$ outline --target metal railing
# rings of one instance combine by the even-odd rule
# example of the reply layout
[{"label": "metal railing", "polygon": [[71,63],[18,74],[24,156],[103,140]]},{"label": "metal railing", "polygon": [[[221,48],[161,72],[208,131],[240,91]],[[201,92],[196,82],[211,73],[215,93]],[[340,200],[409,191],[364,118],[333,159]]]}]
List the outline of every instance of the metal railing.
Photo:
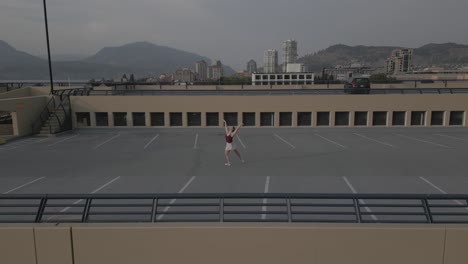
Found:
[{"label": "metal railing", "polygon": [[[40,132],[47,122],[49,120],[48,128],[50,134],[53,134],[67,130],[72,129],[71,118],[71,105],[70,98],[67,94],[65,97],[63,93],[61,94],[54,94],[47,104],[44,109],[40,114],[36,122],[32,126],[32,132],[36,134]],[[51,121],[56,120],[59,127],[59,131],[54,131]],[[63,112],[63,120],[57,113],[58,111]]]},{"label": "metal railing", "polygon": [[100,194],[92,195],[0,195],[0,223],[146,223],[169,222],[273,222],[296,223],[378,223],[435,224],[468,224],[468,195],[425,195],[381,194]]},{"label": "metal railing", "polygon": [[56,95],[63,94],[69,94],[75,96],[183,96],[181,95],[190,96],[217,95],[222,96],[249,96],[280,95],[332,95],[355,94],[464,94],[468,93],[468,88],[402,88],[380,89],[368,89],[355,88],[351,89],[270,89],[256,90],[252,89],[244,90],[102,90],[80,89],[61,90],[55,93]]}]

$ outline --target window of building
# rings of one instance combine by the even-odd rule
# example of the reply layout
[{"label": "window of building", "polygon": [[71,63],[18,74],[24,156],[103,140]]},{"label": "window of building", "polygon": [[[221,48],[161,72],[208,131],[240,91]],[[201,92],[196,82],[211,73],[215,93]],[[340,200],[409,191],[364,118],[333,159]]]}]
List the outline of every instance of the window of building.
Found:
[{"label": "window of building", "polygon": [[256,122],[255,113],[253,112],[247,112],[242,114],[242,121],[245,127],[246,126],[255,126],[255,120]]},{"label": "window of building", "polygon": [[357,126],[367,126],[368,116],[368,112],[364,111],[359,111],[354,113],[354,125]]},{"label": "window of building", "polygon": [[276,79],[276,76],[274,75],[270,75],[270,79],[272,80]]},{"label": "window of building", "polygon": [[146,121],[145,119],[146,117],[144,112],[135,112],[137,113],[132,113],[133,125],[134,126],[144,126],[146,125]]},{"label": "window of building", "polygon": [[372,122],[373,126],[386,126],[387,124],[387,112],[377,111],[375,112],[373,112],[373,118]]},{"label": "window of building", "polygon": [[263,126],[274,126],[274,112],[264,112],[260,113],[260,125]]},{"label": "window of building", "polygon": [[395,111],[394,113],[393,111],[392,126],[403,126],[405,125],[406,113],[407,112],[401,111]]},{"label": "window of building", "polygon": [[317,126],[329,126],[330,124],[330,113],[328,112],[317,112]]},{"label": "window of building", "polygon": [[114,126],[127,126],[127,113],[125,112],[114,112],[113,114]]},{"label": "window of building", "polygon": [[255,78],[257,80],[261,80],[261,75],[256,75]]},{"label": "window of building", "polygon": [[188,112],[187,115],[187,120],[188,126],[201,126],[201,113],[199,112]]},{"label": "window of building", "polygon": [[91,124],[90,117],[90,113],[88,112],[78,112],[76,113],[77,127],[89,127]]},{"label": "window of building", "polygon": [[414,126],[424,126],[425,122],[425,112],[423,111],[415,111],[411,112],[411,125]]},{"label": "window of building", "polygon": [[287,80],[291,79],[290,78],[290,75],[284,75],[284,79]]},{"label": "window of building", "polygon": [[215,127],[219,126],[219,113],[215,112],[210,112],[212,113],[206,113],[206,126],[215,126]]},{"label": "window of building", "polygon": [[299,79],[302,80],[304,79],[304,75],[299,75]]},{"label": "window of building", "polygon": [[279,119],[280,124],[278,125],[283,126],[292,126],[292,113],[290,112],[280,112],[279,115],[280,121]]},{"label": "window of building", "polygon": [[182,113],[178,112],[174,112],[176,113],[170,113],[170,120],[169,120],[171,128],[173,126],[175,127],[184,125],[183,124],[182,117]]},{"label": "window of building", "polygon": [[281,75],[277,75],[277,79],[280,80],[284,79],[283,78],[283,76]]},{"label": "window of building", "polygon": [[95,113],[96,121],[96,126],[100,127],[101,126],[109,126],[108,113],[106,112],[97,112]]},{"label": "window of building", "polygon": [[297,75],[293,75],[291,76],[293,80],[297,80],[298,75],[297,77]]},{"label": "window of building", "polygon": [[308,74],[310,75],[307,75],[307,79],[310,80],[312,79],[312,75]]},{"label": "window of building", "polygon": [[450,114],[450,118],[449,125],[452,126],[462,126],[464,122],[464,114],[466,114],[462,111],[451,111]]},{"label": "window of building", "polygon": [[442,126],[444,121],[444,111],[432,111],[431,116],[431,126]]},{"label": "window of building", "polygon": [[300,126],[311,126],[312,124],[312,116],[311,112],[298,112],[297,117],[297,125]]},{"label": "window of building", "polygon": [[268,75],[263,75],[262,79],[264,80],[268,80]]},{"label": "window of building", "polygon": [[237,126],[238,124],[238,113],[236,112],[227,112],[225,113],[224,114],[224,120],[226,120],[228,126]]},{"label": "window of building", "polygon": [[151,120],[151,126],[161,126],[159,127],[165,126],[165,116],[163,112],[155,112],[150,114]]},{"label": "window of building", "polygon": [[349,126],[349,112],[335,112],[335,126]]}]

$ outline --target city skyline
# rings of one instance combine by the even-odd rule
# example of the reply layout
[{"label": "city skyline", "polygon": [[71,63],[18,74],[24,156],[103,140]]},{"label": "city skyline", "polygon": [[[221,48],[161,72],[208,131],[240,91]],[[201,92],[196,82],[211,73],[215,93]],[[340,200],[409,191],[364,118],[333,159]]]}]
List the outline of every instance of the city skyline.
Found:
[{"label": "city skyline", "polygon": [[[340,9],[336,9],[336,3],[329,3],[324,0],[312,3],[300,0],[295,0],[290,3],[274,0],[267,3],[261,0],[252,3],[242,0],[235,4],[223,1],[203,0],[157,1],[137,0],[132,2],[100,0],[96,1],[66,1],[58,2],[50,0],[48,2],[52,55],[77,54],[86,56],[96,53],[101,47],[116,46],[137,41],[147,41],[196,53],[214,59],[220,59],[236,69],[243,69],[250,58],[261,62],[263,50],[273,43],[282,43],[285,39],[293,38],[301,43],[298,52],[303,55],[316,52],[331,45],[341,43],[349,45],[387,45],[414,48],[427,43],[443,43],[447,42],[468,43],[468,35],[460,34],[468,26],[468,22],[460,20],[468,6],[468,2],[450,1],[442,2],[416,0],[410,3],[400,0],[395,2],[352,0],[342,4]],[[42,3],[29,0],[6,0],[0,3],[0,39],[4,40],[21,50],[36,55],[45,55],[45,45]],[[266,9],[268,15],[257,14],[260,7]],[[284,10],[288,10],[289,16],[284,16]],[[433,16],[433,10],[437,10],[437,17]]]}]

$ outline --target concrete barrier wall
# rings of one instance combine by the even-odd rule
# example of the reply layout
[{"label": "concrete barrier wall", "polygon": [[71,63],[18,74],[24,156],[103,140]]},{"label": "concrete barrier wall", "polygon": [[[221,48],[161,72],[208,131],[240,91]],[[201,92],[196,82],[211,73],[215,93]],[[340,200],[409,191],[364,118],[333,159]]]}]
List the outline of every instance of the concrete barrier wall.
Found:
[{"label": "concrete barrier wall", "polygon": [[434,225],[367,225],[297,224],[293,225],[283,224],[270,225],[260,224],[217,225],[210,224],[186,225],[170,224],[169,225],[80,225],[65,227],[39,226],[21,227],[0,227],[0,263],[17,264],[79,264],[178,263],[224,263],[228,264],[255,263],[282,264],[286,263],[329,264],[355,263],[364,264],[466,264],[468,257],[466,246],[468,242],[468,226]]},{"label": "concrete barrier wall", "polygon": [[440,126],[449,126],[449,119],[451,111],[461,111],[463,115],[460,126],[466,126],[468,122],[468,94],[423,94],[405,95],[397,94],[395,95],[341,95],[261,96],[79,96],[71,98],[74,122],[76,128],[76,112],[82,112],[89,113],[92,127],[96,125],[95,112],[104,112],[109,113],[109,120],[111,121],[113,112],[127,112],[128,126],[132,126],[131,118],[132,112],[142,112],[146,114],[147,121],[145,126],[150,126],[149,115],[153,112],[160,112],[164,113],[166,121],[165,127],[169,126],[170,112],[183,114],[182,127],[187,127],[187,113],[194,112],[201,113],[201,128],[206,126],[206,113],[214,112],[219,114],[219,126],[222,126],[223,113],[230,112],[238,113],[238,123],[242,123],[242,113],[249,112],[254,112],[256,116],[255,127],[260,127],[260,113],[265,112],[273,112],[275,116],[275,127],[279,127],[279,116],[282,111],[292,113],[292,127],[297,126],[297,115],[301,112],[310,112],[312,116],[312,127],[317,126],[317,112],[326,112],[330,114],[330,126],[335,126],[335,112],[349,112],[350,118],[349,126],[354,126],[354,112],[365,111],[369,113],[367,126],[372,126],[373,112],[382,111],[387,113],[387,126],[392,126],[392,114],[396,111],[406,112],[406,122],[403,126],[411,126],[411,111],[421,111],[425,113],[425,121],[423,126],[431,126],[431,117],[432,111],[444,111],[444,122]]},{"label": "concrete barrier wall", "polygon": [[[137,85],[134,89],[141,90],[243,90],[258,90],[281,89],[343,89],[345,84],[332,84],[292,85],[251,85],[247,84],[245,85]],[[382,84],[374,83],[370,85],[374,89],[391,89],[395,88],[399,89],[404,88],[468,88],[468,81],[447,82],[447,84],[441,81],[436,81],[433,83],[427,83],[415,82],[409,81],[411,82]],[[110,86],[99,86],[94,88],[97,90],[103,90],[114,89]],[[125,89],[125,86],[119,86],[119,89]]]},{"label": "concrete barrier wall", "polygon": [[31,96],[31,88],[27,87],[23,88],[22,88],[0,94],[0,99],[7,99],[16,98],[27,97]]},{"label": "concrete barrier wall", "polygon": [[38,96],[36,97],[29,97],[9,99],[0,99],[0,111],[11,112],[13,121],[13,134],[16,136],[23,136],[31,134],[32,130],[32,124],[36,121],[39,116],[41,112],[45,107],[49,98],[48,96]]}]

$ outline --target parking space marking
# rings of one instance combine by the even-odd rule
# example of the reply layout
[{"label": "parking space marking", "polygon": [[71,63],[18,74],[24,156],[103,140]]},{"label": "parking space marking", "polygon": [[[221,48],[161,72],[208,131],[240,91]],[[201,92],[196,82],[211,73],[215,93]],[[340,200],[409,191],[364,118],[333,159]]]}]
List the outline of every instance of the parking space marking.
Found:
[{"label": "parking space marking", "polygon": [[315,136],[317,136],[329,142],[338,146],[342,148],[347,148],[347,147],[339,143],[325,137],[320,135],[321,134],[315,134]]},{"label": "parking space marking", "polygon": [[[98,188],[91,192],[90,194],[94,194],[100,191],[108,186],[121,178],[121,176],[119,176],[110,181]],[[66,207],[59,212],[62,213],[66,212],[72,208],[73,207]],[[75,205],[80,203],[84,200],[82,199],[80,199],[72,203],[72,205]],[[51,220],[58,215],[53,215],[48,218],[47,221]]]},{"label": "parking space marking", "polygon": [[435,135],[448,138],[462,141],[468,141],[468,139],[460,138],[447,135],[441,134],[435,134]]},{"label": "parking space marking", "polygon": [[38,178],[34,180],[17,187],[8,191],[3,193],[4,194],[8,194],[20,189],[27,186],[32,184],[45,178],[46,177],[41,177],[39,178]]},{"label": "parking space marking", "polygon": [[[346,176],[343,176],[343,179],[354,194],[357,194],[357,192],[353,185],[350,182]],[[375,215],[371,215],[371,218],[375,221],[379,220],[378,219]],[[370,213],[372,212],[370,208],[366,206],[367,207],[364,207],[366,211]],[[364,200],[360,199],[359,198],[359,202],[364,205],[366,204]]]},{"label": "parking space marking", "polygon": [[239,135],[237,135],[237,137],[239,141],[243,147],[245,150],[246,148],[246,146],[241,139]]},{"label": "parking space marking", "polygon": [[59,141],[49,145],[46,147],[51,147],[58,144],[62,143],[71,139],[79,136],[81,134],[77,134],[73,136]]},{"label": "parking space marking", "polygon": [[197,149],[198,139],[199,139],[199,135],[197,132],[195,139],[194,145],[194,149]]},{"label": "parking space marking", "polygon": [[276,134],[273,135],[288,145],[294,149],[296,149],[296,147],[278,135]]},{"label": "parking space marking", "polygon": [[[427,179],[423,177],[419,177],[421,180],[425,182],[432,187],[440,192],[440,193],[444,194],[448,194],[448,193]],[[453,202],[457,203],[458,205],[467,206],[467,205],[457,200],[453,200]],[[468,207],[465,207],[465,210],[468,210]]]},{"label": "parking space marking", "polygon": [[93,148],[95,150],[99,148],[105,144],[120,136],[120,133],[111,138],[105,141],[98,145]]},{"label": "parking space marking", "polygon": [[8,148],[5,148],[5,150],[10,150],[31,145],[42,142],[48,140],[49,140],[49,138],[39,139],[29,138],[31,139],[27,139],[12,143],[7,145]]},{"label": "parking space marking", "polygon": [[[184,192],[194,180],[195,180],[196,176],[194,176],[179,190],[178,194],[180,194]],[[161,220],[164,216],[164,213],[165,213],[170,209],[170,206],[166,206],[163,211],[163,212],[165,212],[157,217],[157,220]],[[178,199],[173,199],[168,203],[171,205],[173,205],[177,200]]]},{"label": "parking space marking", "polygon": [[[266,218],[266,216],[267,206],[266,206],[268,199],[265,198],[264,200],[263,198],[263,202],[264,206],[262,208],[262,212],[264,212],[264,214],[262,214],[262,220],[265,220]],[[271,177],[269,176],[267,176],[266,179],[264,191],[265,194],[269,192],[270,180]]]},{"label": "parking space marking", "polygon": [[159,134],[158,134],[150,140],[144,147],[144,149],[147,149],[159,136]]},{"label": "parking space marking", "polygon": [[443,147],[446,148],[451,148],[448,146],[444,145],[433,142],[420,139],[404,135],[400,134],[396,134],[394,135],[398,135],[398,136],[410,139],[421,142],[434,145],[437,146]]},{"label": "parking space marking", "polygon": [[353,133],[356,135],[360,137],[368,140],[373,141],[386,146],[394,148],[398,148],[397,147],[391,144],[381,141],[374,139],[358,133]]}]

